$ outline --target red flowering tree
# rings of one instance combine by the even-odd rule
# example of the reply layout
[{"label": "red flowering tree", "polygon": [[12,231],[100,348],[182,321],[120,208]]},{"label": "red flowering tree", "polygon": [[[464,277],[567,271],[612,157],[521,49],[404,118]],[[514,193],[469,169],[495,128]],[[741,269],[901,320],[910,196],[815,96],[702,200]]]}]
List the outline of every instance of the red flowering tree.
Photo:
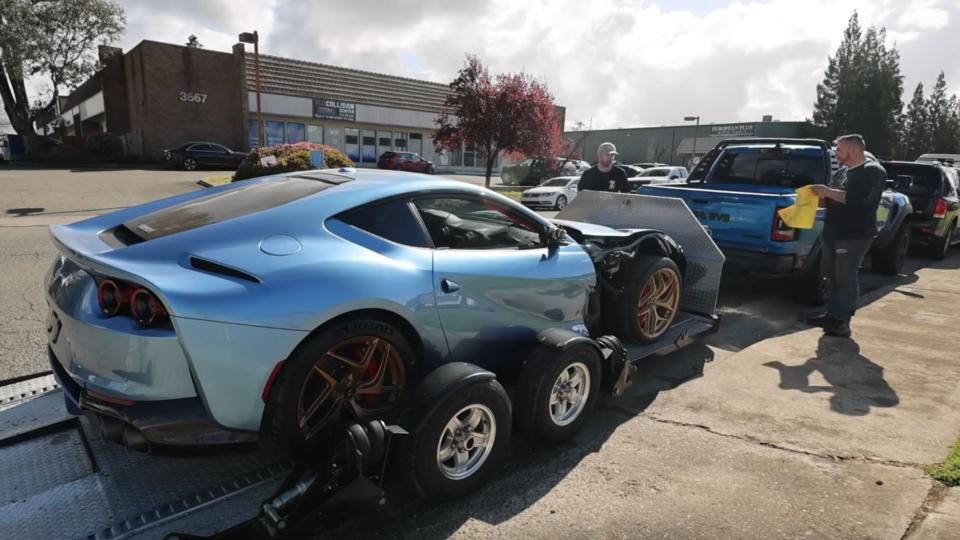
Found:
[{"label": "red flowering tree", "polygon": [[566,146],[561,136],[558,113],[551,95],[545,85],[524,74],[502,74],[494,79],[476,56],[468,55],[465,64],[454,81],[450,83],[451,93],[437,119],[438,128],[432,139],[436,150],[457,149],[466,144],[473,144],[485,161],[485,184],[489,188],[492,171],[497,155],[503,153],[551,158],[560,154]]}]

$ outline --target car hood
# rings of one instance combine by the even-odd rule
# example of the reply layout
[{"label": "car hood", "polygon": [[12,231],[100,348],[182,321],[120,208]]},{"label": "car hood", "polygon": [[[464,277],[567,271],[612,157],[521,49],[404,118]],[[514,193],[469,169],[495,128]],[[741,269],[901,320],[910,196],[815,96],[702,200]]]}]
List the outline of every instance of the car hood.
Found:
[{"label": "car hood", "polygon": [[652,229],[617,229],[595,224],[583,222],[554,219],[550,221],[568,231],[573,231],[586,238],[626,239],[656,231]]}]

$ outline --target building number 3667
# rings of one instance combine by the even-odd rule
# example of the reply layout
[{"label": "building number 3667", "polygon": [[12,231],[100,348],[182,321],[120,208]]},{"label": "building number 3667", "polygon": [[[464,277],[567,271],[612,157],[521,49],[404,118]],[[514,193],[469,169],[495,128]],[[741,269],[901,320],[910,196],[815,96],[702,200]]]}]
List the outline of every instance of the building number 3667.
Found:
[{"label": "building number 3667", "polygon": [[205,103],[207,98],[207,94],[203,93],[187,92],[179,92],[179,100],[184,102],[199,103]]}]

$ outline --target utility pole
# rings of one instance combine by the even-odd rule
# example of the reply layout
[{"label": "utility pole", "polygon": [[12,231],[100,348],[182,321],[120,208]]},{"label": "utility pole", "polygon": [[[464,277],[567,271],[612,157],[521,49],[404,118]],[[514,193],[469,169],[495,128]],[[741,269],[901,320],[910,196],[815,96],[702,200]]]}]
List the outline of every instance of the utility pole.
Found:
[{"label": "utility pole", "polygon": [[245,43],[251,43],[254,45],[255,67],[255,85],[258,132],[258,146],[262,148],[265,144],[264,122],[262,117],[261,98],[260,75],[259,63],[258,31],[251,32],[244,32],[239,35],[240,42]]}]

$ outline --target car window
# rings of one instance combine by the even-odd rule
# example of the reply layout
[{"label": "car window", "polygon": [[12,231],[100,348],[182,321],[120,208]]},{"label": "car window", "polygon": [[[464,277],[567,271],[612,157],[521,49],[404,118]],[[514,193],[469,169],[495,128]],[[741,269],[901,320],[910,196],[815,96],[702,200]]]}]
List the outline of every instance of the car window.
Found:
[{"label": "car window", "polygon": [[826,182],[826,169],[822,151],[817,148],[803,148],[797,149],[777,148],[734,148],[724,152],[716,166],[712,181],[745,184],[780,186],[796,188],[810,184]]},{"label": "car window", "polygon": [[665,177],[669,175],[670,171],[669,169],[649,169],[642,172],[640,176],[649,177]]},{"label": "car window", "polygon": [[445,197],[421,199],[415,202],[417,208],[435,247],[454,249],[522,249],[542,247],[540,229],[536,223],[514,210],[488,200],[468,198]]},{"label": "car window", "polygon": [[210,145],[204,144],[194,144],[187,149],[187,151],[201,152],[210,151]]},{"label": "car window", "polygon": [[884,163],[888,178],[901,181],[908,181],[910,185],[903,185],[898,191],[908,196],[921,197],[930,197],[939,196],[942,190],[942,181],[939,168],[929,165],[906,163]]},{"label": "car window", "polygon": [[212,144],[208,145],[211,150],[222,153],[229,153],[229,150],[223,146],[216,144]]},{"label": "car window", "polygon": [[398,200],[363,208],[350,212],[340,217],[342,221],[382,238],[397,243],[415,247],[430,247],[430,244],[421,226],[410,207],[409,202],[405,200]]}]

